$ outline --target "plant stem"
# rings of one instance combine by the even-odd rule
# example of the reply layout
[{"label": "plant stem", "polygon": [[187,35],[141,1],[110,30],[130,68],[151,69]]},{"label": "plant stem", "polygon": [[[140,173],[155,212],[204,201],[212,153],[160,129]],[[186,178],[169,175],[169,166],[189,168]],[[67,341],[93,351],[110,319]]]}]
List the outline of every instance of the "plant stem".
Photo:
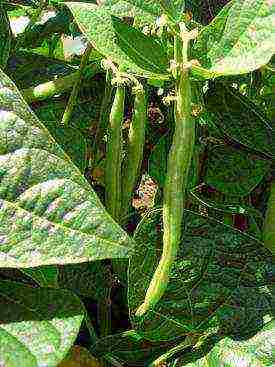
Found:
[{"label": "plant stem", "polygon": [[98,317],[100,329],[100,337],[102,338],[110,334],[111,330],[111,287],[107,289],[107,293],[105,297],[100,299],[98,303]]},{"label": "plant stem", "polygon": [[[71,89],[78,79],[79,77],[79,72],[77,71],[70,74],[48,82],[37,85],[37,86],[24,89],[20,92],[23,94],[24,98],[27,103],[31,103],[39,100],[43,100],[54,96],[55,95],[66,92],[67,90]],[[100,67],[96,64],[89,66],[84,70],[89,69],[89,78],[96,74],[100,71]]]},{"label": "plant stem", "polygon": [[263,243],[265,247],[271,251],[272,255],[275,255],[275,181],[274,179],[271,183],[271,189],[266,212],[263,231]]},{"label": "plant stem", "polygon": [[[188,68],[182,67],[179,78],[176,82],[176,100],[174,108],[175,124],[175,128],[172,145],[169,153],[166,178],[164,187],[163,208],[163,250],[161,258],[146,293],[144,303],[136,310],[136,316],[141,316],[157,303],[161,298],[166,290],[169,278],[171,267],[176,257],[181,235],[181,229],[183,212],[184,208],[185,192],[195,139],[195,124],[191,114],[191,88]],[[183,38],[182,53],[182,66],[187,62],[187,53],[188,39]],[[177,46],[179,40],[175,39]],[[175,60],[177,64],[181,60]],[[176,51],[176,56],[180,53]]]},{"label": "plant stem", "polygon": [[94,328],[92,322],[88,313],[89,312],[85,312],[85,323],[90,335],[90,340],[92,345],[95,345],[98,340],[98,337]]},{"label": "plant stem", "polygon": [[83,72],[89,60],[89,57],[92,49],[92,45],[90,44],[89,44],[86,49],[82,57],[80,65],[78,72],[78,75],[73,86],[73,88],[64,112],[62,119],[61,124],[66,125],[67,125],[71,117],[73,110],[74,107],[76,103],[78,94]]},{"label": "plant stem", "polygon": [[110,215],[118,222],[120,221],[121,199],[121,167],[122,145],[121,128],[123,120],[124,112],[125,87],[121,84],[117,86],[114,100],[110,114],[109,122],[108,135],[105,172],[105,204]]},{"label": "plant stem", "polygon": [[145,130],[147,110],[147,104],[145,92],[142,86],[140,85],[135,92],[134,110],[134,114],[131,122],[128,136],[127,147],[127,156],[125,164],[123,167],[122,184],[122,207],[121,218],[127,216],[133,192],[135,188],[140,171],[142,161],[143,157],[143,153],[145,138]]}]

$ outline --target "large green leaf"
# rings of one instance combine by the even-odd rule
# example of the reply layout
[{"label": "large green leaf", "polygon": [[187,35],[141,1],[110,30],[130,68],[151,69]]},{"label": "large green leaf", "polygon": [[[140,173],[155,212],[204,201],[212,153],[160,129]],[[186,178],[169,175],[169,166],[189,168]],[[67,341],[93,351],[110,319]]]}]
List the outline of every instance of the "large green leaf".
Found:
[{"label": "large green leaf", "polygon": [[270,168],[271,163],[267,160],[261,158],[246,151],[239,150],[230,146],[217,145],[210,148],[207,161],[207,167],[204,179],[206,183],[222,193],[231,195],[244,196],[248,195],[259,184]]},{"label": "large green leaf", "polygon": [[74,263],[79,263],[107,258],[128,257],[131,250],[132,241],[121,228],[108,214],[97,196],[80,172],[72,163],[69,158],[53,139],[46,129],[25,103],[15,85],[4,73],[0,70],[0,224],[0,240],[1,244],[0,261],[0,267],[34,267],[42,265]]},{"label": "large green leaf", "polygon": [[9,21],[5,7],[3,2],[1,0],[0,5],[0,66],[1,68],[5,68],[9,55],[11,43],[11,30]]},{"label": "large green leaf", "polygon": [[105,2],[99,4],[102,5],[110,5],[110,11],[112,15],[122,18],[125,17],[126,19],[130,17],[130,18],[134,18],[134,24],[138,26],[138,27],[142,27],[146,25],[153,25],[157,19],[156,15],[153,14],[143,9],[133,5],[133,3],[127,1],[115,0],[111,0],[109,3],[105,4]]},{"label": "large green leaf", "polygon": [[68,2],[66,4],[71,11],[79,27],[96,49],[107,58],[110,58],[114,63],[118,64],[120,69],[126,71],[131,72],[146,77],[154,77],[154,74],[136,65],[128,55],[123,52],[116,42],[117,37],[113,25],[111,15],[116,15],[117,9],[116,10],[111,7],[104,6],[100,7],[95,5],[77,2]]},{"label": "large green leaf", "polygon": [[195,45],[195,57],[199,59],[203,66],[218,75],[233,75],[246,73],[254,70],[268,63],[275,51],[275,34],[274,30],[275,6],[273,1],[265,0],[235,0],[224,7],[211,24],[205,27],[200,34]]},{"label": "large green leaf", "polygon": [[107,297],[111,282],[110,269],[100,261],[96,261],[92,263],[87,263],[68,265],[58,267],[59,271],[58,278],[58,284],[61,288],[65,288],[71,290],[78,295],[86,297],[90,297],[96,300],[100,300]]},{"label": "large green leaf", "polygon": [[215,88],[208,90],[205,97],[206,109],[211,112],[213,117],[215,116],[214,123],[230,138],[255,151],[259,151],[271,157],[272,155],[271,133],[272,129],[269,123],[261,114],[254,103],[248,98],[242,95],[235,89],[222,84],[217,84]]},{"label": "large green leaf", "polygon": [[153,0],[149,0],[143,1],[145,0],[126,0],[127,2],[132,4],[139,8],[144,10],[156,16],[157,16],[161,15],[162,11],[162,9],[159,3],[159,1]]},{"label": "large green leaf", "polygon": [[[270,367],[273,365],[272,356],[272,340],[274,335],[275,321],[271,321],[266,323],[262,330],[252,337],[246,340],[238,340],[227,337],[218,342],[211,350],[211,351],[194,362],[186,363],[186,357],[178,358],[177,362],[172,365],[175,367],[182,367],[183,365],[186,367],[206,367],[213,366],[240,367],[238,366],[247,367],[257,366],[262,367]],[[197,354],[200,350],[203,355],[203,348],[196,348],[199,350],[194,349],[190,351]]]},{"label": "large green leaf", "polygon": [[138,66],[143,69],[156,74],[166,74],[169,66],[168,59],[165,49],[163,48],[161,44],[151,37],[147,36],[135,28],[130,26],[116,17],[112,16],[112,21],[114,29],[116,33],[117,39],[117,44],[126,55]]},{"label": "large green leaf", "polygon": [[269,251],[263,248],[259,241],[211,218],[186,210],[184,211],[183,226],[183,233],[177,257],[171,272],[167,290],[156,306],[147,313],[143,319],[137,318],[134,315],[136,309],[142,302],[151,279],[160,258],[163,232],[161,210],[154,210],[146,215],[137,228],[134,237],[136,244],[135,251],[130,260],[128,301],[133,325],[141,336],[151,341],[172,340],[180,336],[222,331],[224,335],[233,335],[245,337],[258,330],[263,322],[263,318],[271,312],[269,291],[265,286],[269,281],[271,269],[271,260]]},{"label": "large green leaf", "polygon": [[2,366],[9,367],[14,367],[18,366],[23,367],[55,367],[65,356],[76,338],[84,316],[85,310],[78,297],[65,290],[57,290],[46,288],[33,288],[19,283],[8,281],[0,281],[0,312],[1,316],[0,327],[0,361]]},{"label": "large green leaf", "polygon": [[[41,107],[36,108],[35,111],[37,115],[44,124],[49,131],[52,136],[60,146],[68,155],[76,166],[80,169],[81,172],[84,172],[86,165],[86,156],[87,144],[86,140],[80,130],[70,124],[69,126],[61,126],[58,120],[57,122],[58,112],[53,108],[57,106],[54,102],[48,101],[48,103]],[[78,107],[78,118],[82,119],[83,115],[80,112]],[[62,108],[61,113],[64,112],[64,108]]]},{"label": "large green leaf", "polygon": [[155,15],[160,15],[165,12],[168,14],[177,21],[181,19],[181,16],[185,8],[185,0],[145,0],[147,1],[141,0],[125,0],[127,1],[138,7],[147,11]]}]

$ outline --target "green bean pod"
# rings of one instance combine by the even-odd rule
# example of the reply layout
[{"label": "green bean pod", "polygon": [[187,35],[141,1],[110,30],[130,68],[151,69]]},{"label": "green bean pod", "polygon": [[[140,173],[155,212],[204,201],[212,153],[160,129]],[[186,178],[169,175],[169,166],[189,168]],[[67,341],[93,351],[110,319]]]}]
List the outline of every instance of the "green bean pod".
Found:
[{"label": "green bean pod", "polygon": [[106,158],[105,173],[105,201],[106,207],[111,216],[118,222],[120,218],[121,202],[121,171],[122,143],[121,128],[123,120],[124,110],[125,91],[125,87],[121,85],[118,85],[116,91],[109,118],[109,124],[107,136]]},{"label": "green bean pod", "polygon": [[263,242],[264,246],[270,250],[273,256],[274,254],[275,256],[275,183],[274,179],[271,183],[271,190],[264,222],[263,237]]},{"label": "green bean pod", "polygon": [[143,157],[143,153],[145,137],[145,129],[147,114],[147,106],[146,97],[144,89],[140,86],[135,92],[134,111],[133,117],[130,126],[128,135],[127,150],[127,156],[123,167],[122,188],[122,216],[127,215],[130,203],[137,181],[140,171],[142,161]]},{"label": "green bean pod", "polygon": [[187,185],[188,173],[191,161],[195,139],[195,128],[194,121],[191,116],[191,89],[188,69],[181,71],[179,80],[176,86],[176,100],[174,113],[175,115],[175,130],[172,145],[169,154],[168,159],[166,179],[164,187],[163,208],[163,228],[164,232],[163,239],[163,252],[160,260],[146,293],[144,303],[136,310],[136,316],[141,316],[156,304],[160,300],[166,289],[168,284],[171,267],[176,257],[181,235],[181,229],[184,206],[185,190]]}]

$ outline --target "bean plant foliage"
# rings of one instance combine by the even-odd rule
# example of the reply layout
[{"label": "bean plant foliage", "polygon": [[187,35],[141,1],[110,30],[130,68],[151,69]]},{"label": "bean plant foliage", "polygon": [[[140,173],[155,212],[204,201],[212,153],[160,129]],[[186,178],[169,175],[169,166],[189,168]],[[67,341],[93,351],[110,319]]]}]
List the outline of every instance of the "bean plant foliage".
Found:
[{"label": "bean plant foliage", "polygon": [[274,324],[272,306],[272,256],[275,252],[274,221],[274,144],[272,140],[272,90],[274,83],[275,5],[273,0],[149,0],[62,1],[58,0],[0,0],[0,365],[4,367],[107,366],[179,366],[197,367],[210,366],[272,366],[271,345]]}]

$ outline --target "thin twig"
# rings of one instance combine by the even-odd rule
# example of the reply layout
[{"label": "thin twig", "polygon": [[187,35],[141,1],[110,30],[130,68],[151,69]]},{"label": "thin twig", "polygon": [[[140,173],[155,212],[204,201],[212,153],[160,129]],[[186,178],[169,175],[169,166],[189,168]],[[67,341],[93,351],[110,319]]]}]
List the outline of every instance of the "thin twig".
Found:
[{"label": "thin twig", "polygon": [[89,59],[90,54],[92,49],[92,45],[90,44],[89,44],[86,49],[82,57],[80,65],[78,72],[78,76],[73,87],[72,91],[61,121],[61,124],[66,125],[67,125],[71,117],[74,107],[76,103],[79,90],[80,83],[82,78],[83,71],[87,64]]}]

